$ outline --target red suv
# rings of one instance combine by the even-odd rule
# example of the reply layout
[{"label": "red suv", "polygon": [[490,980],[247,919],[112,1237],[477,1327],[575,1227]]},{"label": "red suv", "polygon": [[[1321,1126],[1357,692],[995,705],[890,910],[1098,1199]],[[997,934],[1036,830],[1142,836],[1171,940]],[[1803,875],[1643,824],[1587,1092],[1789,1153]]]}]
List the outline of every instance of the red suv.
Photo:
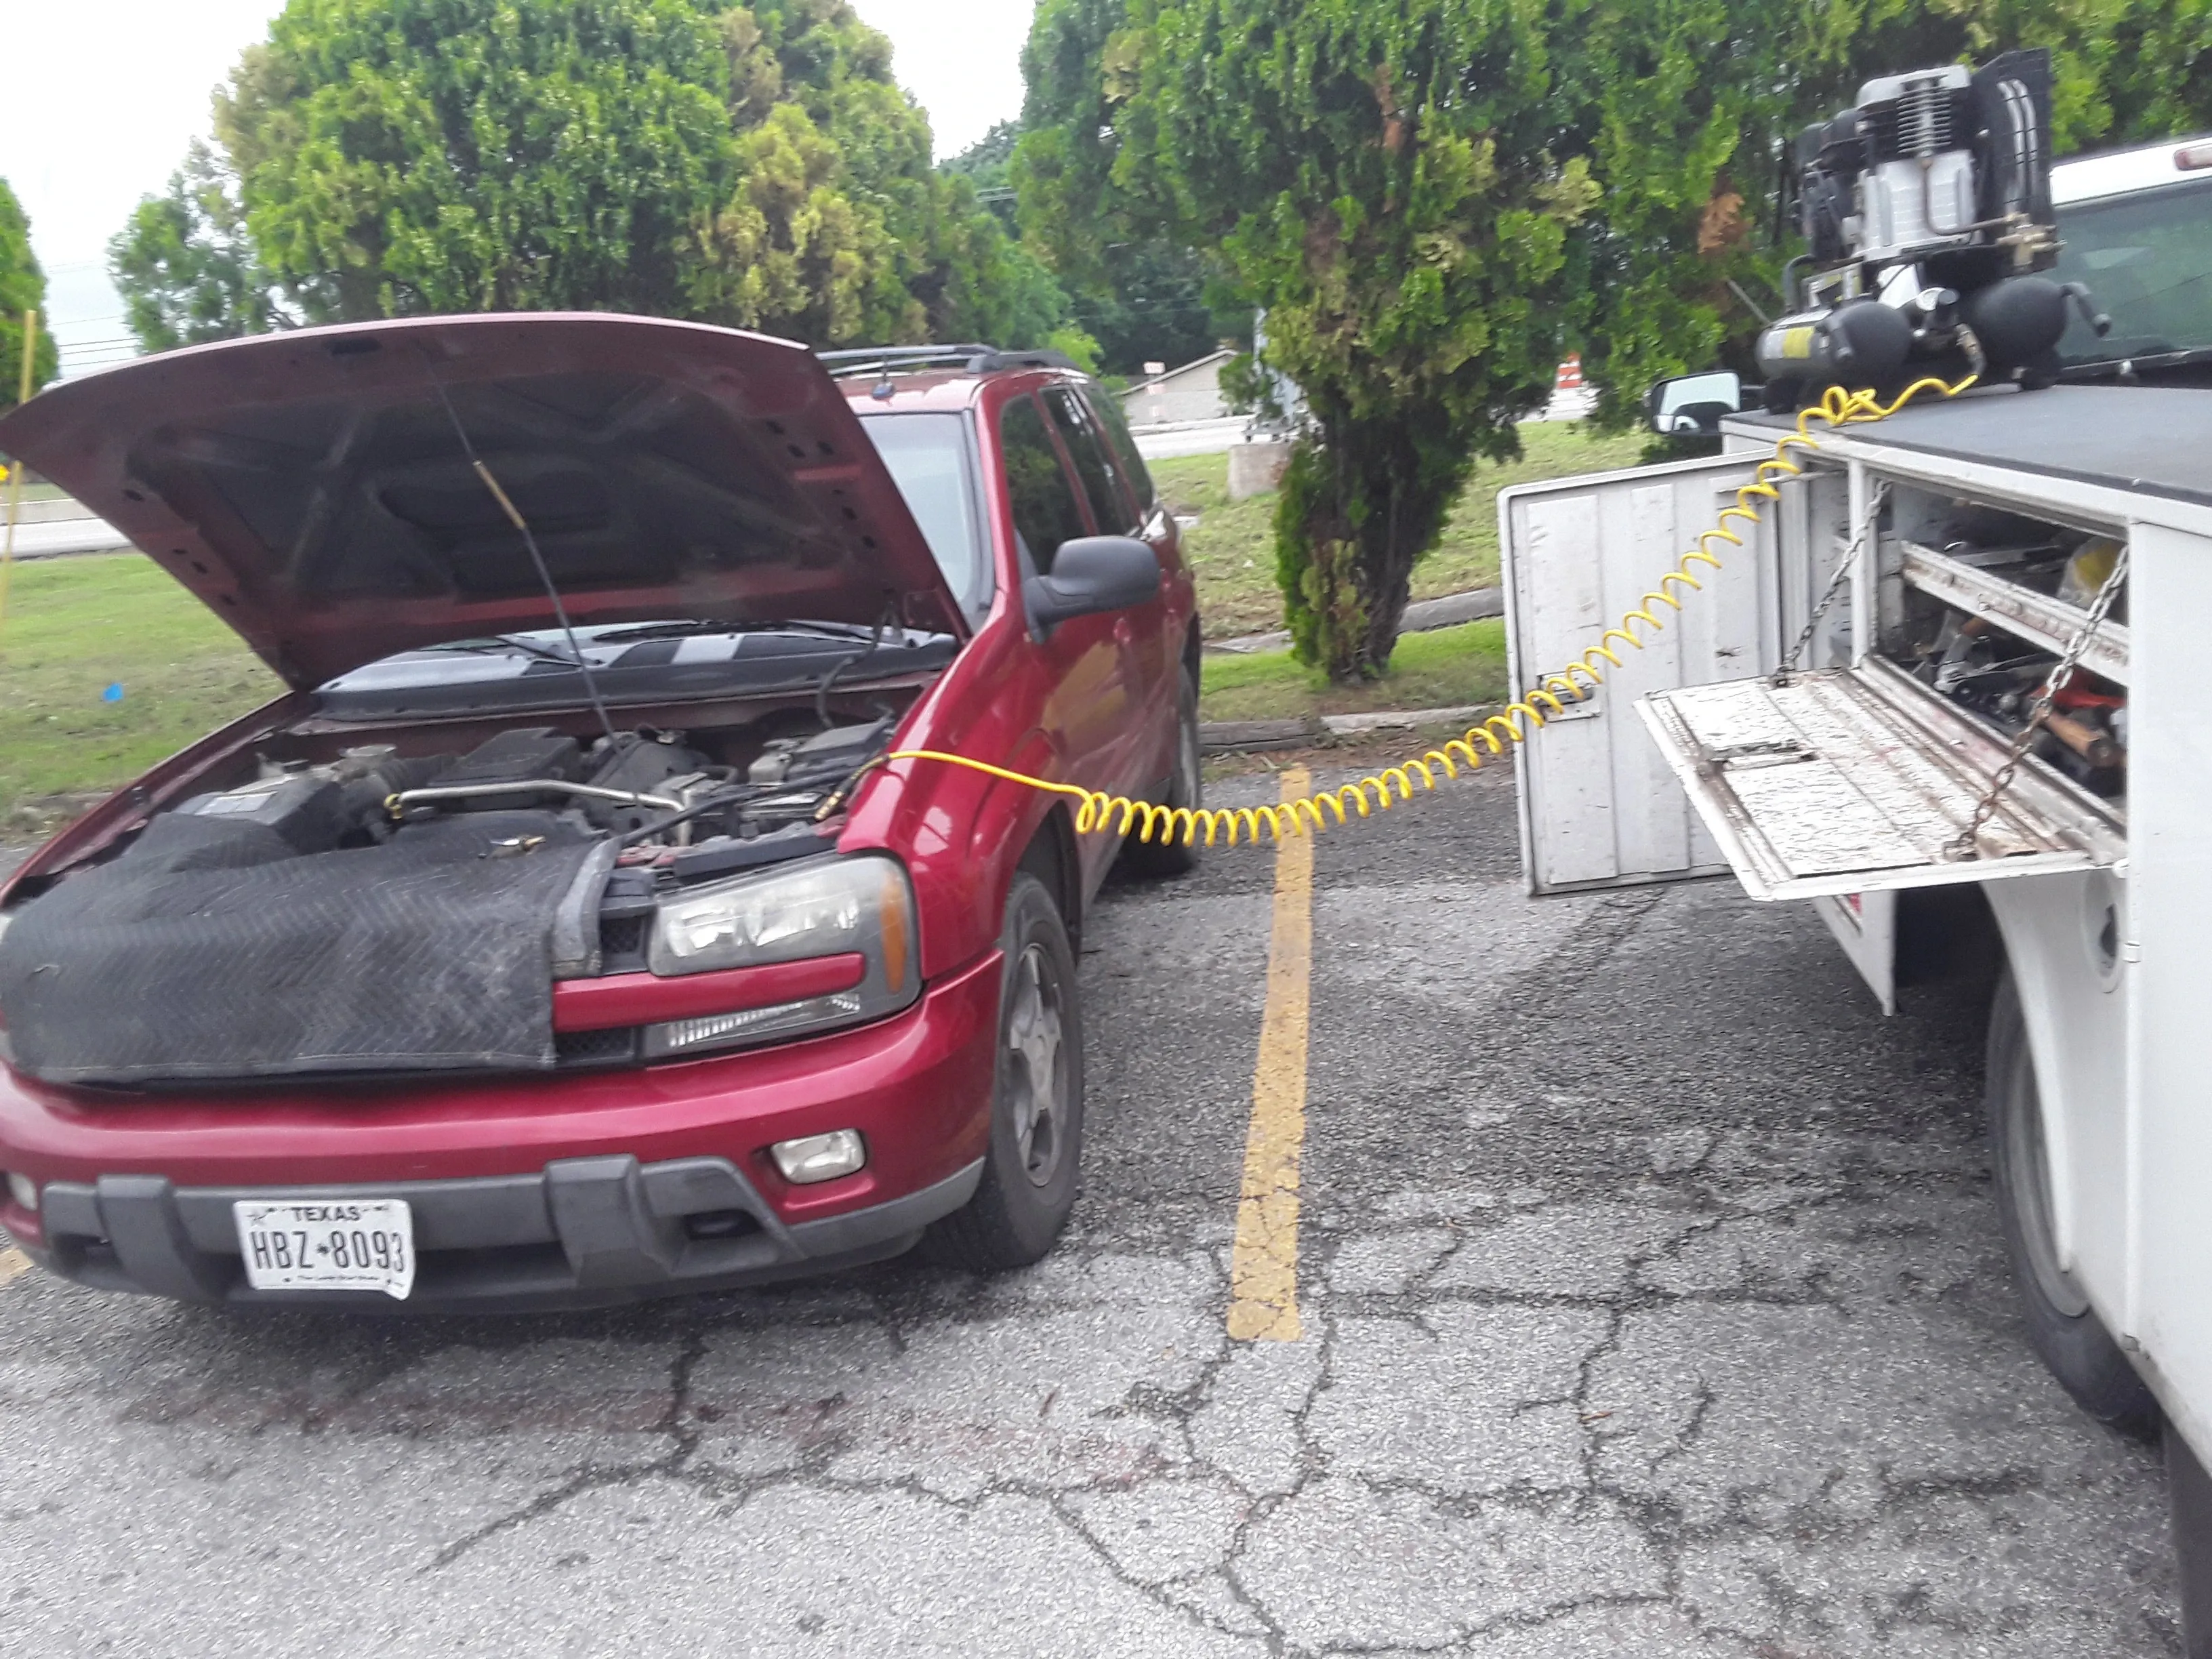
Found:
[{"label": "red suv", "polygon": [[[278,334],[173,352],[55,388],[0,421],[0,445],[101,513],[233,626],[291,690],[151,770],[46,846],[0,889],[0,1224],[52,1271],[88,1285],[199,1301],[477,1310],[594,1304],[822,1271],[891,1256],[927,1237],[947,1260],[984,1270],[1029,1263],[1049,1249],[1074,1200],[1084,1127],[1076,933],[1119,846],[1075,832],[1066,798],[893,750],[933,749],[1083,787],[1196,805],[1198,618],[1174,531],[1112,400],[1059,357],[967,346],[832,354],[718,328],[602,314],[434,318]],[[1188,867],[1190,848],[1129,847],[1156,873]]]}]

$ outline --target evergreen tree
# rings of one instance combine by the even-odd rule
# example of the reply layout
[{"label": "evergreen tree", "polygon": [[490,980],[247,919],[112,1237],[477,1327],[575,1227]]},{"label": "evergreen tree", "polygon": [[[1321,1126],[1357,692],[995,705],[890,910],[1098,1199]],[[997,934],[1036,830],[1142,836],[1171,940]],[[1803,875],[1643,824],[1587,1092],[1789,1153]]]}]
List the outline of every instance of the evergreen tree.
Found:
[{"label": "evergreen tree", "polygon": [[150,349],[279,324],[471,310],[607,309],[714,320],[826,344],[919,339],[942,331],[1088,350],[1058,284],[977,203],[971,185],[934,171],[927,118],[891,78],[890,44],[841,0],[764,0],[736,8],[713,0],[292,0],[216,98],[216,152],[195,152],[163,195],[143,201],[110,251],[135,333]]},{"label": "evergreen tree", "polygon": [[21,383],[25,312],[33,310],[40,313],[31,380],[34,389],[52,380],[58,372],[58,354],[46,309],[46,278],[30,245],[28,219],[7,181],[0,178],[0,411],[15,406]]}]

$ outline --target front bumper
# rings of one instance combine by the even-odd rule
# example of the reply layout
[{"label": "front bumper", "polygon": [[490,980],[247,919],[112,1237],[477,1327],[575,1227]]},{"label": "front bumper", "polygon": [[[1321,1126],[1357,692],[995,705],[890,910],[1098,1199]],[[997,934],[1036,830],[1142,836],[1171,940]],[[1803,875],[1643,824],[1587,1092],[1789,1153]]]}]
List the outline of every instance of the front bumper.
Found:
[{"label": "front bumper", "polygon": [[[963,1202],[988,1143],[1000,963],[996,951],[931,985],[906,1012],[845,1031],[684,1063],[591,1073],[482,1079],[425,1079],[364,1087],[121,1097],[56,1090],[0,1070],[0,1168],[35,1180],[43,1194],[35,1214],[0,1198],[0,1225],[54,1271],[88,1284],[207,1302],[309,1300],[362,1307],[487,1310],[589,1305],[817,1272],[897,1253],[926,1224]],[[281,1297],[246,1290],[228,1206],[239,1198],[331,1194],[404,1197],[416,1206],[418,1279],[408,1303],[348,1292]],[[861,1133],[869,1162],[860,1173],[807,1187],[785,1182],[768,1152],[775,1142],[843,1128]],[[736,1231],[709,1237],[686,1217],[721,1212]]]},{"label": "front bumper", "polygon": [[[149,1293],[199,1304],[326,1306],[361,1310],[492,1313],[601,1306],[661,1295],[742,1286],[881,1260],[911,1248],[927,1225],[966,1204],[981,1176],[981,1160],[907,1196],[831,1217],[787,1224],[732,1163],[707,1157],[643,1165],[629,1155],[555,1161],[536,1175],[310,1188],[178,1188],[164,1176],[105,1175],[94,1183],[52,1182],[43,1194],[44,1243],[29,1253],[53,1273],[99,1289]],[[398,1304],[376,1291],[256,1291],[246,1281],[231,1206],[239,1200],[273,1196],[335,1200],[404,1199],[411,1206],[418,1266],[411,1296]]]}]

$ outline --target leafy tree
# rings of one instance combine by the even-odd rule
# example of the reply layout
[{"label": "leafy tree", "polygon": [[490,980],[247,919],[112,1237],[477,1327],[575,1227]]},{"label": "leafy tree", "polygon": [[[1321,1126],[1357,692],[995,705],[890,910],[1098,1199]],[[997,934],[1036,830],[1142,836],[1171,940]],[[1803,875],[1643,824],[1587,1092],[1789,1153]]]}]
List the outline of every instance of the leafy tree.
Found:
[{"label": "leafy tree", "polygon": [[1224,330],[1205,296],[1210,274],[1200,255],[1176,244],[1155,239],[1105,247],[1087,285],[1065,290],[1047,263],[1054,258],[1055,239],[1020,236],[1015,157],[1024,131],[1020,120],[1000,121],[974,145],[939,165],[939,174],[969,184],[1006,232],[1020,240],[1008,246],[1008,268],[999,282],[1024,293],[1065,292],[1050,327],[1087,345],[1074,354],[1085,365],[1122,374],[1135,373],[1146,360],[1160,357],[1179,362],[1212,348],[1217,332],[1236,332],[1240,322],[1232,316]]},{"label": "leafy tree", "polygon": [[1166,362],[1170,367],[1194,360],[1230,340],[1249,344],[1254,313],[1203,254],[1170,238],[1155,236],[1103,249],[1100,264],[1103,282],[1070,295],[1075,318],[1099,343],[1101,362],[1111,372],[1135,375],[1147,361]]},{"label": "leafy tree", "polygon": [[1125,114],[1137,89],[1141,33],[1130,29],[1123,0],[1042,0],[1023,52],[1025,106],[1004,174],[1019,197],[1017,219],[1024,240],[1069,291],[1078,319],[1100,342],[1102,363],[1115,374],[1135,374],[1146,361],[1183,362],[1210,349],[1218,332],[1238,332],[1245,325],[1231,319],[1224,331],[1206,302],[1207,283],[1219,275],[1182,239],[1161,234],[1170,220],[1152,204],[1115,185],[1114,163],[1123,145],[1115,122]]},{"label": "leafy tree", "polygon": [[34,389],[52,380],[58,372],[58,354],[46,313],[46,278],[30,245],[28,221],[10,186],[0,179],[0,411],[15,406],[21,383],[25,312],[34,309],[41,314],[33,359],[33,383]]},{"label": "leafy tree", "polygon": [[354,319],[415,312],[577,307],[668,312],[681,306],[678,251],[691,227],[714,207],[729,183],[730,57],[715,15],[686,0],[290,0],[264,45],[249,49],[216,107],[216,131],[240,178],[246,222],[262,258],[313,320]]},{"label": "leafy tree", "polygon": [[173,175],[165,195],[144,198],[109,247],[111,270],[126,301],[126,322],[143,347],[155,350],[266,331],[283,316],[271,275],[261,265],[246,228],[234,179],[214,149],[195,138],[184,167]]},{"label": "leafy tree", "polygon": [[1057,284],[977,204],[971,186],[933,170],[927,118],[892,79],[888,40],[859,21],[847,0],[292,0],[216,100],[220,154],[194,155],[164,196],[143,202],[110,252],[136,331],[149,348],[299,320],[353,320],[422,312],[543,308],[609,309],[700,318],[827,343],[917,339],[944,327],[1031,345],[1056,335],[1087,349]]},{"label": "leafy tree", "polygon": [[995,123],[982,138],[939,165],[939,171],[951,175],[968,178],[980,191],[1010,187],[1010,166],[1023,128],[1018,118]]},{"label": "leafy tree", "polygon": [[[1277,511],[1278,574],[1298,653],[1339,679],[1373,677],[1389,663],[1415,562],[1431,544],[1476,456],[1513,453],[1515,419],[1547,396],[1562,336],[1569,233],[1598,195],[1582,157],[1554,154],[1556,103],[1542,12],[1507,0],[1408,0],[1401,5],[1280,7],[1267,0],[1162,0],[1101,31],[1107,0],[1065,0],[1041,9],[1030,57],[1049,74],[1073,73],[1074,40],[1097,40],[1097,115],[1023,142],[1026,189],[1061,213],[1094,186],[1182,226],[1190,241],[1217,246],[1238,283],[1267,307],[1268,359],[1302,388],[1312,424],[1287,473]],[[1094,252],[1078,238],[1066,252],[1079,267]]]}]

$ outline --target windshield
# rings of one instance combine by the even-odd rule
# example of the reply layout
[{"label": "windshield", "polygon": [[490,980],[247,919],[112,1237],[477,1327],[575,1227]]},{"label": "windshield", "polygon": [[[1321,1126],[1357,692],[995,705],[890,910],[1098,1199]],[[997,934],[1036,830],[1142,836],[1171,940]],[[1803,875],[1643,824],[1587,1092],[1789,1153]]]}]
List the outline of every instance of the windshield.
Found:
[{"label": "windshield", "polygon": [[2053,275],[2057,280],[2084,282],[2100,309],[2113,319],[2110,334],[2101,340],[2073,313],[2059,349],[2069,363],[2102,362],[2179,351],[2212,349],[2212,178],[2114,198],[2060,207],[2058,219],[2063,246]]},{"label": "windshield", "polygon": [[957,413],[865,416],[861,422],[898,486],[950,587],[963,611],[975,614],[989,595],[990,570],[979,530],[980,520],[964,418]]}]

